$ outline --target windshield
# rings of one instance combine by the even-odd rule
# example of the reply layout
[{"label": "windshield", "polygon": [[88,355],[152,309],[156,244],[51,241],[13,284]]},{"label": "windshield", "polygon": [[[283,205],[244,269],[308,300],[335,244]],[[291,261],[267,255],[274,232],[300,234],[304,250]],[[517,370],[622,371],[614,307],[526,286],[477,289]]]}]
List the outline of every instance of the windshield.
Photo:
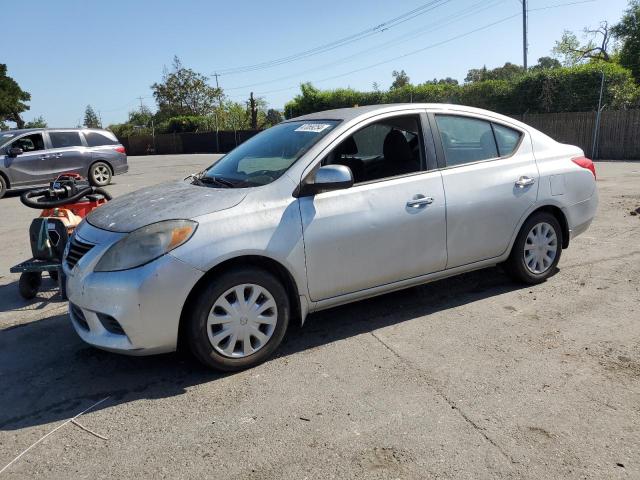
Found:
[{"label": "windshield", "polygon": [[339,122],[335,120],[324,120],[320,121],[298,121],[281,123],[253,137],[230,152],[215,164],[207,169],[194,183],[198,183],[224,187],[247,187],[264,185],[272,182],[278,178],[320,139],[335,127]]},{"label": "windshield", "polygon": [[0,147],[4,146],[4,144],[8,143],[10,140],[16,136],[14,133],[4,132],[0,132]]}]

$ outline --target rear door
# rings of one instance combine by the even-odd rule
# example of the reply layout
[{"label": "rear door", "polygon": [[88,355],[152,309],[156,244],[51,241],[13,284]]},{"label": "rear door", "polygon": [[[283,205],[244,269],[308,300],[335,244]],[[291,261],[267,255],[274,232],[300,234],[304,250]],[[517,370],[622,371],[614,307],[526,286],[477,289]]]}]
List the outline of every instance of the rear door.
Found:
[{"label": "rear door", "polygon": [[58,173],[71,172],[86,175],[88,167],[91,162],[91,155],[89,150],[86,146],[80,132],[76,130],[57,130],[48,132],[51,148],[49,152],[52,164]]},{"label": "rear door", "polygon": [[499,256],[505,252],[521,218],[536,201],[539,176],[532,149],[531,142],[526,132],[503,122],[479,116],[436,112],[429,115],[436,137],[436,143],[446,198],[447,212],[447,246],[448,256],[447,269]]}]

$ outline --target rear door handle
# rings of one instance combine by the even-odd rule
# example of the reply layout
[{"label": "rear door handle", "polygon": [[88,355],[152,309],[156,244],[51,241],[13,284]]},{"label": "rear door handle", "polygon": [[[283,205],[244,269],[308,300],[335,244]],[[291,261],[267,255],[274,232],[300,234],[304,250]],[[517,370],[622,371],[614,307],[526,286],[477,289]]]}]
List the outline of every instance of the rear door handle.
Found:
[{"label": "rear door handle", "polygon": [[416,194],[411,201],[407,201],[406,206],[412,208],[420,208],[433,203],[434,200],[433,197],[427,197],[420,194]]},{"label": "rear door handle", "polygon": [[515,183],[516,186],[520,188],[524,188],[524,187],[532,185],[535,183],[535,179],[525,176],[521,176]]}]

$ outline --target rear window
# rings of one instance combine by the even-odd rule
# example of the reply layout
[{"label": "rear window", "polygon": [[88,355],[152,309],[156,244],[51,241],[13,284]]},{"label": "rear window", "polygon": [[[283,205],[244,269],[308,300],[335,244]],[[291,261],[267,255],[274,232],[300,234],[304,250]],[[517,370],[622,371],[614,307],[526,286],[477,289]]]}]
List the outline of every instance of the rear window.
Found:
[{"label": "rear window", "polygon": [[521,133],[513,129],[500,125],[494,123],[493,126],[495,137],[498,147],[500,156],[506,156],[512,154],[520,142]]},{"label": "rear window", "polygon": [[117,145],[119,142],[115,139],[111,138],[105,134],[96,132],[85,132],[84,135],[86,140],[89,147],[92,147],[108,145]]},{"label": "rear window", "polygon": [[83,146],[83,144],[79,132],[49,132],[49,136],[52,144],[52,148],[61,148],[77,146]]}]

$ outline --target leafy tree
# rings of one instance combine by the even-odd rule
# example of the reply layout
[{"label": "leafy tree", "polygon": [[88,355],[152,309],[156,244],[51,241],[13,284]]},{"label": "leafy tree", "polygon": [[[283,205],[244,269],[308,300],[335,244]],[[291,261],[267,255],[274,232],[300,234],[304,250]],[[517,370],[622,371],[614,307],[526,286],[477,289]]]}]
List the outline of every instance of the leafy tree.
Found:
[{"label": "leafy tree", "polygon": [[485,66],[481,69],[473,69],[469,70],[465,80],[466,83],[490,80],[511,80],[523,74],[525,70],[520,66],[509,62],[505,62],[504,66],[489,70]]},{"label": "leafy tree", "polygon": [[551,57],[546,56],[544,57],[540,57],[537,64],[530,69],[534,71],[539,70],[559,68],[563,66],[562,65],[559,60]]},{"label": "leafy tree", "polygon": [[429,80],[423,83],[424,84],[440,85],[443,84],[458,85],[458,80],[454,79],[450,77],[447,77],[443,79],[438,79],[434,78],[433,80]]},{"label": "leafy tree", "polygon": [[46,121],[44,120],[43,116],[38,116],[25,124],[25,128],[46,128],[48,125]]},{"label": "leafy tree", "polygon": [[611,29],[607,21],[602,21],[596,29],[585,28],[583,31],[583,38],[585,42],[581,43],[577,36],[571,31],[565,30],[560,40],[557,41],[552,51],[555,57],[561,59],[563,66],[572,66],[587,60],[601,60],[607,62],[611,60],[610,46],[612,35]]},{"label": "leafy tree", "polygon": [[84,120],[83,125],[88,128],[101,128],[101,123],[98,116],[94,110],[91,105],[87,105],[84,115]]},{"label": "leafy tree", "polygon": [[24,128],[25,124],[20,114],[25,111],[29,110],[29,106],[24,103],[29,101],[31,97],[29,93],[22,90],[14,79],[7,75],[7,68],[6,64],[0,64],[0,124],[4,124],[5,121],[15,122],[18,128]]},{"label": "leafy tree", "polygon": [[240,103],[228,101],[225,105],[225,109],[227,114],[226,123],[229,128],[233,130],[241,130],[250,128],[250,116],[248,110]]},{"label": "leafy tree", "polygon": [[398,89],[402,88],[410,84],[410,79],[404,70],[397,71],[395,69],[392,73],[393,81],[390,88],[391,90]]},{"label": "leafy tree", "polygon": [[275,109],[272,109],[272,108],[267,110],[265,117],[265,125],[263,126],[268,127],[273,126],[279,123],[283,120],[283,116],[281,112]]},{"label": "leafy tree", "polygon": [[214,106],[221,99],[222,93],[221,89],[213,87],[208,84],[208,77],[183,66],[179,58],[174,55],[172,71],[164,70],[162,82],[153,84],[151,88],[159,110],[159,117],[164,118],[181,115],[202,116],[212,113]]},{"label": "leafy tree", "polygon": [[619,23],[613,26],[611,31],[615,38],[621,42],[621,47],[619,53],[619,63],[630,70],[635,78],[636,82],[640,84],[640,0],[631,0],[628,7]]}]

